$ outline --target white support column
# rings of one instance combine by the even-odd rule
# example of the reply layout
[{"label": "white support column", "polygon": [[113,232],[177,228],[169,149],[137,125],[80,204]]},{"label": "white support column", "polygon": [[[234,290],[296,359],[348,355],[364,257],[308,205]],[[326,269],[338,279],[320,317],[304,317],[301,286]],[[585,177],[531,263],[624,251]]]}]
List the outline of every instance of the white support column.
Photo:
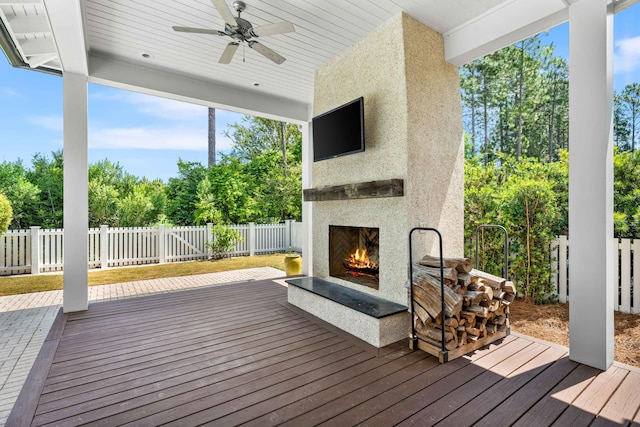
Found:
[{"label": "white support column", "polygon": [[570,304],[570,358],[575,361],[605,370],[614,362],[614,338],[613,305],[615,266],[613,252],[613,155],[612,128],[613,78],[612,58],[613,42],[612,36],[613,16],[607,7],[608,0],[581,0],[570,5],[569,107],[570,133],[569,182],[570,282],[569,286]]},{"label": "white support column", "polygon": [[82,311],[88,309],[88,168],[88,98],[87,76],[65,71],[63,79],[64,141],[64,239],[63,247],[64,259],[64,279],[63,308],[64,312]]},{"label": "white support column", "polygon": [[[312,223],[312,203],[302,201],[302,227],[301,231],[302,237],[302,273],[307,276],[313,276]],[[301,125],[302,143],[302,189],[312,188],[312,173],[313,159],[311,135],[312,133],[311,122]]]}]

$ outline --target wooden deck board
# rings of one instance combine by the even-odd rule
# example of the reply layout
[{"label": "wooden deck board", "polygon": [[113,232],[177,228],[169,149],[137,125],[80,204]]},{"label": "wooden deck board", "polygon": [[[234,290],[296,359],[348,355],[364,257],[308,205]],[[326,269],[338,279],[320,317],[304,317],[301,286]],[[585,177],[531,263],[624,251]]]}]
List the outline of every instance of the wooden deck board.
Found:
[{"label": "wooden deck board", "polygon": [[300,339],[321,334],[324,331],[318,331],[310,324],[298,324],[274,329],[269,328],[263,335],[253,333],[247,335],[243,334],[235,339],[230,339],[220,342],[215,342],[201,346],[193,345],[188,348],[177,348],[165,351],[161,353],[149,354],[124,360],[118,360],[113,363],[106,362],[101,366],[90,370],[72,373],[67,375],[51,376],[45,387],[46,392],[67,388],[71,385],[77,385],[84,384],[137,371],[147,366],[164,364],[168,361],[181,360],[191,361],[192,357],[207,353],[224,350],[232,350],[236,347],[248,343],[249,346],[258,345],[265,341],[271,343],[284,334],[296,334]]},{"label": "wooden deck board", "polygon": [[[101,402],[103,404],[112,404],[114,399],[126,400],[128,391],[134,390],[136,396],[152,392],[161,387],[169,388],[176,387],[185,383],[194,382],[201,386],[206,385],[208,378],[212,375],[223,373],[227,376],[231,374],[241,375],[249,369],[257,370],[263,365],[271,368],[284,360],[293,365],[296,358],[313,351],[320,352],[326,348],[334,351],[342,345],[340,340],[328,334],[321,336],[316,335],[306,339],[295,339],[293,343],[279,342],[278,348],[258,347],[250,352],[237,352],[221,356],[215,355],[200,359],[195,363],[184,366],[170,364],[154,370],[148,375],[144,372],[134,372],[131,376],[121,377],[114,377],[112,381],[100,382],[101,387],[97,387],[93,384],[89,387],[67,389],[48,400],[53,410],[58,404],[54,401],[64,399],[65,404],[82,403],[88,399],[92,400],[104,398],[112,399]],[[257,354],[264,360],[260,363],[253,362]],[[68,396],[75,392],[75,398]],[[45,405],[41,400],[41,407]]]},{"label": "wooden deck board", "polygon": [[640,418],[640,371],[617,363],[605,373],[568,360],[566,348],[515,334],[446,364],[438,364],[436,358],[421,351],[411,351],[406,343],[377,350],[286,303],[286,288],[271,280],[217,286],[94,304],[86,312],[59,316],[6,425],[138,425],[251,425],[255,426],[284,425],[380,426],[395,425],[547,425],[558,424],[627,425]]},{"label": "wooden deck board", "polygon": [[[109,370],[113,369],[112,365],[125,361],[144,359],[150,356],[154,358],[167,357],[169,353],[182,352],[188,352],[200,348],[205,344],[209,346],[219,345],[228,342],[234,343],[249,339],[254,339],[262,334],[280,334],[311,325],[307,320],[301,321],[290,316],[282,316],[271,321],[270,317],[263,325],[249,325],[235,330],[235,334],[230,331],[216,334],[216,331],[209,331],[206,327],[190,329],[188,334],[177,331],[164,337],[158,336],[155,340],[152,335],[145,339],[140,339],[134,343],[123,342],[116,350],[105,349],[100,358],[93,352],[87,355],[79,351],[77,357],[73,358],[69,357],[55,363],[51,372],[51,377],[73,377],[74,372]],[[105,359],[109,361],[110,366],[104,364]],[[210,341],[208,337],[217,337]],[[134,346],[136,351],[131,351]]]}]

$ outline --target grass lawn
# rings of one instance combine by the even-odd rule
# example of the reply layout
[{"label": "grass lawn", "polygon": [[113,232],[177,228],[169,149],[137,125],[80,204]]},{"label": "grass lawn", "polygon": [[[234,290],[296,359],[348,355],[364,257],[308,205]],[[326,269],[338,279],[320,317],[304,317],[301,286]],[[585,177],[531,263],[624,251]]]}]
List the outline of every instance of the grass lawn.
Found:
[{"label": "grass lawn", "polygon": [[[284,254],[270,254],[248,257],[240,257],[214,261],[198,261],[145,266],[125,267],[114,268],[106,270],[95,270],[88,273],[89,286],[109,284],[142,280],[183,276],[269,266],[284,270]],[[63,274],[44,274],[35,276],[27,275],[0,277],[0,296],[55,290],[63,289]]]}]

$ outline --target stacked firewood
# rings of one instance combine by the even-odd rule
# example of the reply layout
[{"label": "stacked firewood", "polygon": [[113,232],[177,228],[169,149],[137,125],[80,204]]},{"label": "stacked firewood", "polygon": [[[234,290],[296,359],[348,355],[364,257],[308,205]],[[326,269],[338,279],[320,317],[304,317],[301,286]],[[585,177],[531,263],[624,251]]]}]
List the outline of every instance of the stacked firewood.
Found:
[{"label": "stacked firewood", "polygon": [[413,264],[413,274],[414,318],[416,333],[420,339],[441,349],[443,329],[446,350],[451,350],[471,344],[491,342],[487,338],[495,335],[504,336],[509,329],[509,306],[514,299],[516,291],[513,283],[502,278],[474,269],[469,258],[447,258],[443,259],[444,295],[444,314],[442,310],[440,275],[440,258],[427,255],[417,264]]}]

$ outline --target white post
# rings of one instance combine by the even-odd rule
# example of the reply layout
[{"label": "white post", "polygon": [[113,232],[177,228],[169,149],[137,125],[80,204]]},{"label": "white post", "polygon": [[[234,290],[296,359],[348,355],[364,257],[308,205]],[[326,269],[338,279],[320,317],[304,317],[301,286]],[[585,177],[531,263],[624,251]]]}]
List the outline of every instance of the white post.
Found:
[{"label": "white post", "polygon": [[561,235],[559,239],[558,259],[559,271],[558,275],[559,279],[559,301],[563,303],[567,303],[567,255],[568,241],[566,235]]},{"label": "white post", "polygon": [[40,274],[40,253],[41,249],[40,244],[40,226],[31,226],[31,274],[34,275]]},{"label": "white post", "polygon": [[63,250],[64,258],[64,277],[63,312],[82,311],[88,309],[88,161],[88,109],[87,102],[88,95],[87,76],[70,72],[65,72],[63,78],[64,141],[64,232]]},{"label": "white post", "polygon": [[256,236],[255,223],[251,222],[249,223],[248,244],[249,252],[249,256],[254,256],[255,254],[255,244]]},{"label": "white post", "polygon": [[102,270],[108,268],[109,257],[109,253],[108,248],[109,248],[108,241],[108,225],[100,225],[100,265]]},{"label": "white post", "polygon": [[581,0],[570,5],[570,17],[569,129],[571,153],[569,157],[569,197],[570,263],[569,267],[570,287],[570,359],[603,370],[612,365],[614,356],[614,306],[613,302],[615,270],[613,243],[613,150],[612,126],[613,82],[612,52],[613,48],[613,15],[608,9],[608,0]]},{"label": "white post", "polygon": [[292,235],[291,231],[293,221],[291,220],[285,220],[285,240],[284,238],[285,246],[285,251],[289,251],[289,247],[290,249],[292,247],[292,243],[291,236]]},{"label": "white post", "polygon": [[165,239],[165,228],[164,224],[159,224],[158,227],[158,251],[159,263],[162,264],[166,262]]},{"label": "white post", "polygon": [[[302,242],[302,273],[307,276],[313,276],[313,265],[312,261],[313,255],[312,250],[313,244],[312,237],[313,233],[312,202],[306,202],[302,201],[302,224],[301,228]],[[313,163],[311,134],[313,125],[309,122],[301,126],[302,142],[302,188],[307,189],[312,188],[312,167]]]},{"label": "white post", "polygon": [[207,223],[206,226],[206,236],[205,240],[206,246],[205,251],[208,257],[210,257],[212,253],[211,246],[210,246],[213,240],[212,230],[213,224],[211,223]]}]

